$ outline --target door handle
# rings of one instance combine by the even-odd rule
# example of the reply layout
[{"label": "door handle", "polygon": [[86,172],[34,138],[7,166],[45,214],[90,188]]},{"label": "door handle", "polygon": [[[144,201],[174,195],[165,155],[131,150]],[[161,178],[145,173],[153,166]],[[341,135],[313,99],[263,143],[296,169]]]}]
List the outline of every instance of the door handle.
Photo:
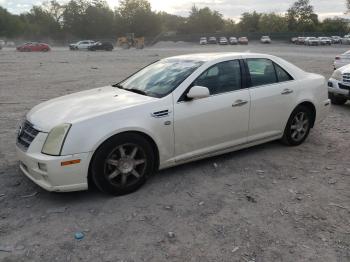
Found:
[{"label": "door handle", "polygon": [[232,107],[237,107],[242,106],[248,103],[248,101],[239,99],[240,100],[236,100],[232,105]]},{"label": "door handle", "polygon": [[285,89],[280,93],[283,95],[287,95],[293,93],[294,91],[290,89]]}]

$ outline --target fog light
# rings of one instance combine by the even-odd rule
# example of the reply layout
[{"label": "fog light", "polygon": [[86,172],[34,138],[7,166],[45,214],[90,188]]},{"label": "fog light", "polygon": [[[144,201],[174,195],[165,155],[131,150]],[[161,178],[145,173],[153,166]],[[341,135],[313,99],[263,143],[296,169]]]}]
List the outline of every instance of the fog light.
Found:
[{"label": "fog light", "polygon": [[42,171],[47,172],[47,165],[43,163],[38,163],[38,168]]}]

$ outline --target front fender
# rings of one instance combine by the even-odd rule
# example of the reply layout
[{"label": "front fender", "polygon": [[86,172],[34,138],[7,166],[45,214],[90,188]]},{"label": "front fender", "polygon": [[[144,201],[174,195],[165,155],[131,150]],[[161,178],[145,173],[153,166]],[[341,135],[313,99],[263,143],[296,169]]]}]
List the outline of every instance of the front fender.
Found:
[{"label": "front fender", "polygon": [[[173,115],[171,112],[168,116],[160,118],[155,118],[150,114],[155,110],[159,110],[164,109],[167,102],[163,101],[162,103],[161,101],[149,107],[136,107],[97,116],[91,119],[87,119],[73,124],[66,138],[61,155],[67,155],[86,152],[93,152],[104,142],[111,137],[120,133],[137,131],[138,132],[143,133],[153,139],[158,149],[160,164],[174,157],[174,138],[172,122],[173,122]],[[173,112],[171,109],[168,105],[169,111]]]}]

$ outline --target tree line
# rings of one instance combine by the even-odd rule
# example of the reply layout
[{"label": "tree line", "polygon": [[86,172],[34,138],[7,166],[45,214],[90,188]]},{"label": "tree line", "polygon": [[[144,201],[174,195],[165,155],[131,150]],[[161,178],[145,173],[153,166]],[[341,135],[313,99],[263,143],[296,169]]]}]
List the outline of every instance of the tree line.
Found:
[{"label": "tree line", "polygon": [[[208,7],[200,8],[193,6],[190,11],[189,16],[185,17],[169,14],[165,12],[154,12],[148,0],[121,0],[118,8],[114,10],[110,8],[105,0],[71,0],[66,4],[61,4],[56,0],[50,0],[39,6],[33,6],[30,11],[19,15],[12,14],[0,6],[0,37],[14,38],[19,37],[34,39],[46,38],[57,39],[86,38],[96,39],[101,38],[114,38],[131,32],[138,36],[154,37],[162,32],[171,32],[181,34],[206,34],[223,32],[232,34],[241,32],[248,33],[260,32],[265,33],[293,32],[348,33],[349,28],[348,21],[341,18],[330,18],[320,21],[309,0],[297,0],[287,11],[285,15],[274,13],[259,13],[255,11],[242,14],[239,22],[229,19],[225,19],[221,13]],[[347,0],[347,4],[343,11],[350,10],[350,0]]]}]

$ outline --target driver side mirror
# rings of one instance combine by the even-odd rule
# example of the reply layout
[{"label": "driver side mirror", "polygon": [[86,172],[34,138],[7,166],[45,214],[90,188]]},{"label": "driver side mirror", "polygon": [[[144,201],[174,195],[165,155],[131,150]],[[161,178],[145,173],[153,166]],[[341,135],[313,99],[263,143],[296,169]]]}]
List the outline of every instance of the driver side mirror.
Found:
[{"label": "driver side mirror", "polygon": [[186,96],[190,99],[199,99],[209,97],[210,95],[209,89],[207,87],[199,86],[193,86],[189,91]]}]

